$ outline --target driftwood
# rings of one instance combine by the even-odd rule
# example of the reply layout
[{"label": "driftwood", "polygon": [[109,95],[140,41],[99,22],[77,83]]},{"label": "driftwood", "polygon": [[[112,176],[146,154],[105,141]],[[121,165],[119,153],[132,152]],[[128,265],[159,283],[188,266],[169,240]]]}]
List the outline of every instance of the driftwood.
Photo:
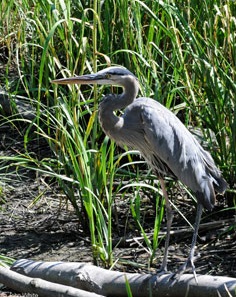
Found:
[{"label": "driftwood", "polygon": [[83,290],[55,283],[50,282],[39,278],[32,278],[18,273],[10,270],[0,265],[0,282],[6,286],[18,292],[30,294],[29,296],[57,297],[61,296],[68,297],[104,297],[101,295],[84,291]]},{"label": "driftwood", "polygon": [[[20,283],[20,275],[27,277],[29,290],[25,289],[20,292],[28,292],[38,294],[38,296],[89,296],[89,292],[93,292],[91,296],[112,296],[116,297],[123,296],[127,296],[127,282],[131,289],[133,297],[163,296],[176,297],[180,296],[203,297],[236,297],[236,279],[227,277],[200,275],[197,276],[197,283],[192,274],[183,274],[178,281],[171,280],[172,274],[168,274],[160,276],[148,274],[126,273],[106,270],[87,263],[65,262],[38,262],[22,259],[17,261],[12,265],[10,273],[14,273],[13,277],[13,284],[17,278],[18,290],[23,288]],[[12,287],[10,282],[6,283],[0,271],[0,281],[16,291],[16,287]],[[77,295],[72,295],[69,290],[77,290],[83,290],[84,293],[78,292]],[[54,288],[60,289],[58,286],[62,286],[63,291],[59,295],[58,291],[53,293]],[[46,289],[43,291],[37,290],[41,284],[41,289]],[[44,281],[48,287],[44,287]],[[68,294],[64,289],[68,288]]]}]

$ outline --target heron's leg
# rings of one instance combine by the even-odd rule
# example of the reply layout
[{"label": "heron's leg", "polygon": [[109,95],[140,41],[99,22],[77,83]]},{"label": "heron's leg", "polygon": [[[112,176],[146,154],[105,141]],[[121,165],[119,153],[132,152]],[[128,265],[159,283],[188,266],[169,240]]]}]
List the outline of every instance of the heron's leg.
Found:
[{"label": "heron's leg", "polygon": [[174,278],[178,278],[180,275],[184,273],[186,269],[190,266],[192,269],[192,271],[197,282],[197,278],[195,270],[194,261],[194,255],[195,249],[200,223],[203,208],[202,204],[198,203],[197,206],[197,210],[194,228],[194,232],[193,234],[190,252],[189,256],[187,260],[178,270],[174,277]]},{"label": "heron's leg", "polygon": [[171,206],[169,201],[168,196],[166,189],[165,184],[163,179],[160,179],[160,183],[165,201],[166,211],[167,229],[167,231],[165,243],[165,248],[164,255],[160,271],[160,273],[167,272],[167,268],[168,252],[170,236],[171,227],[173,219],[173,214]]}]

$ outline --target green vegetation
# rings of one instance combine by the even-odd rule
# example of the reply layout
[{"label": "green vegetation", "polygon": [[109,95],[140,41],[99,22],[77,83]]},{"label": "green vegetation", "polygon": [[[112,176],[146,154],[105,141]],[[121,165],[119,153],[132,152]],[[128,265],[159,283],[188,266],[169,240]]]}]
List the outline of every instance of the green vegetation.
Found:
[{"label": "green vegetation", "polygon": [[[121,153],[113,143],[102,132],[97,120],[97,111],[100,98],[105,91],[103,87],[60,87],[50,84],[51,79],[93,72],[110,65],[117,64],[125,66],[139,78],[141,87],[140,94],[158,100],[179,115],[186,125],[200,128],[208,147],[229,184],[229,190],[235,197],[236,165],[236,111],[235,107],[236,75],[236,2],[227,0],[207,1],[141,1],[137,0],[99,1],[76,1],[62,0],[53,2],[48,0],[2,0],[0,8],[0,58],[5,67],[0,78],[1,87],[17,98],[27,102],[36,110],[36,116],[34,121],[19,119],[17,107],[12,96],[12,106],[15,111],[15,117],[2,117],[0,124],[8,124],[15,128],[22,121],[29,124],[24,131],[25,151],[13,156],[0,158],[1,167],[13,166],[30,168],[56,179],[74,208],[85,230],[88,224],[95,264],[100,258],[105,265],[111,266],[113,262],[112,231],[112,210],[115,197],[118,193],[124,196],[131,191],[135,194],[130,202],[130,211],[144,237],[152,261],[157,243],[158,233],[164,205],[159,200],[152,176],[142,172],[136,173],[137,160],[133,154]],[[142,228],[142,219],[140,208],[142,188],[148,186],[152,195],[157,195],[157,207],[154,240],[150,241]],[[28,150],[31,139],[37,137],[46,139],[52,151],[52,157],[38,159]],[[126,186],[121,185],[123,180],[131,182]],[[114,186],[114,180],[119,180],[119,186]],[[139,182],[145,179],[145,184]]]},{"label": "green vegetation", "polygon": [[15,261],[15,260],[9,257],[0,255],[0,266],[7,267],[11,266]]}]

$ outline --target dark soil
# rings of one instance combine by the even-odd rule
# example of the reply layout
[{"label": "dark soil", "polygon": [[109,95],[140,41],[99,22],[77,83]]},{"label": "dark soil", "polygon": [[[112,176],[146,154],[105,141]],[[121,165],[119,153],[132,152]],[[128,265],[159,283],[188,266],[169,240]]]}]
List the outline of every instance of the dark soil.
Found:
[{"label": "dark soil", "polygon": [[[56,182],[49,181],[48,177],[20,168],[11,168],[12,172],[6,172],[3,167],[0,172],[2,179],[0,202],[0,254],[17,259],[23,258],[46,261],[79,261],[92,262],[92,255],[89,234],[83,230],[74,210],[58,186]],[[227,205],[223,197],[219,197],[216,207],[212,213],[205,212],[202,221],[202,225],[200,229],[197,250],[201,257],[195,262],[197,273],[236,277],[236,230],[234,213],[225,210]],[[131,272],[153,272],[160,267],[164,248],[164,240],[162,240],[152,267],[148,271],[148,254],[139,230],[135,224],[130,218],[129,197],[121,198],[117,197],[114,215],[114,240],[117,244],[122,237],[121,244],[114,248],[114,259],[120,259],[113,269]],[[175,271],[187,257],[190,248],[192,233],[187,224],[179,214],[175,212],[169,257],[169,270]],[[14,130],[2,127],[0,131],[0,155],[9,156],[23,150],[23,138]],[[186,216],[189,221],[193,224],[195,216],[195,208],[191,199],[187,197],[186,193],[179,187],[172,190],[173,201]],[[155,205],[153,200],[147,193],[143,195],[142,210],[145,230],[151,234],[153,226]],[[31,150],[40,157],[50,155],[50,151],[42,139],[42,142],[34,141],[31,145]],[[4,182],[4,177],[9,177],[12,179]],[[165,221],[162,229],[165,235]]]}]

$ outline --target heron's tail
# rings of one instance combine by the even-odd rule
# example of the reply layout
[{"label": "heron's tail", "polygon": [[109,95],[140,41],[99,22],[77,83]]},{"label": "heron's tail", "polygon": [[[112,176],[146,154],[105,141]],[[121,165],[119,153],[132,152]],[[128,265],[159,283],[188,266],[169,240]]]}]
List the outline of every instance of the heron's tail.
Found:
[{"label": "heron's tail", "polygon": [[196,191],[195,193],[198,203],[201,203],[204,207],[205,208],[211,211],[213,208],[215,204],[216,198],[215,192],[212,181],[208,178],[204,178],[201,184],[201,188],[200,191]]},{"label": "heron's tail", "polygon": [[202,179],[201,187],[201,191],[197,191],[195,194],[198,201],[199,202],[208,210],[212,210],[215,204],[216,198],[215,192],[222,194],[224,193],[228,186],[228,185],[224,178],[221,176],[220,171],[216,170],[217,171],[212,171],[210,172],[210,176],[207,177],[207,176]]},{"label": "heron's tail", "polygon": [[225,180],[222,176],[215,176],[213,175],[214,180],[213,181],[213,186],[216,192],[222,194],[224,193],[228,186],[227,182]]},{"label": "heron's tail", "polygon": [[216,166],[210,154],[206,151],[202,149],[203,156],[205,164],[205,174],[202,178],[201,183],[200,181],[201,187],[201,191],[197,192],[196,193],[196,197],[201,204],[210,211],[214,207],[216,198],[215,199],[215,194],[216,192],[222,194],[224,193],[228,186],[228,185],[224,178],[222,177],[221,172]]},{"label": "heron's tail", "polygon": [[213,184],[213,185],[215,192],[222,194],[224,193],[228,186],[228,185],[224,178],[222,177],[221,172],[216,166],[210,154],[206,151],[204,151],[205,155],[206,172]]}]

